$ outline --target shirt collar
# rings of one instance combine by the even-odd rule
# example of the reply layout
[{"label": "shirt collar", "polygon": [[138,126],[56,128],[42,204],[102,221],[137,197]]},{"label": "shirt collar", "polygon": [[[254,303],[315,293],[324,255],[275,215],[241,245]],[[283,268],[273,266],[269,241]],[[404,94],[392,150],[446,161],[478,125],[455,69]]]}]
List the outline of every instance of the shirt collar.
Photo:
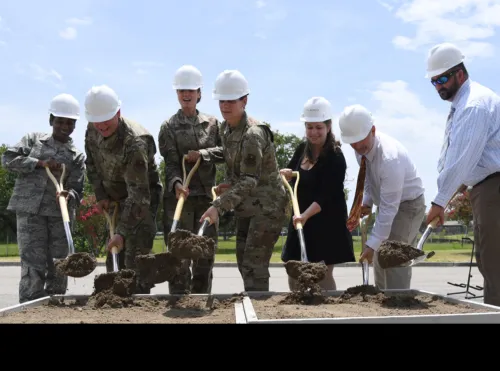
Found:
[{"label": "shirt collar", "polygon": [[462,85],[458,90],[453,99],[451,107],[456,109],[456,107],[461,100],[461,99],[465,97],[470,90],[470,88],[471,82],[469,77]]}]

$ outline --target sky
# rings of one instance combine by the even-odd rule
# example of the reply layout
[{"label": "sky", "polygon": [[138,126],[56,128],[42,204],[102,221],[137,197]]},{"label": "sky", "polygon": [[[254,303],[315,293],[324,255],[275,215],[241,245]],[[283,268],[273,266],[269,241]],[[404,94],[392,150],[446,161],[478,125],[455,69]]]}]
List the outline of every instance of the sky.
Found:
[{"label": "sky", "polygon": [[[13,144],[30,131],[49,131],[48,110],[51,99],[59,93],[70,93],[80,101],[82,114],[73,136],[76,146],[83,151],[86,123],[83,106],[86,92],[94,85],[107,84],[116,91],[123,103],[122,114],[144,125],[157,140],[161,123],[177,111],[179,106],[172,84],[175,71],[184,64],[194,65],[203,73],[204,85],[198,109],[221,118],[218,103],[210,97],[217,74],[227,69],[238,69],[247,79],[251,90],[247,107],[248,114],[271,124],[272,130],[304,136],[304,126],[299,119],[305,102],[312,96],[323,96],[331,102],[334,113],[334,133],[340,138],[337,118],[346,106],[357,103],[365,106],[374,114],[376,129],[397,138],[409,151],[423,180],[427,207],[436,193],[437,163],[450,103],[441,100],[425,75],[427,52],[436,43],[453,42],[463,50],[471,79],[483,84],[495,91],[500,90],[498,27],[500,23],[500,1],[476,0],[308,0],[192,0],[185,3],[178,1],[56,0],[39,1],[18,0],[0,2],[0,69],[5,72],[0,74],[0,143]],[[358,168],[353,149],[345,143],[343,149],[348,165],[346,187],[351,190],[348,202],[349,210],[352,204]]]}]

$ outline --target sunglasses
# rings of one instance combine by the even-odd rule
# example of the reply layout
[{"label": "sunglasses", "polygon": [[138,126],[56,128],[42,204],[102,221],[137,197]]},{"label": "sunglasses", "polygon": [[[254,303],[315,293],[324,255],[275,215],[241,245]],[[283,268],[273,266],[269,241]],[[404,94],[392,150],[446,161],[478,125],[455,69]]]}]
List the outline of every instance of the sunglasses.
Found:
[{"label": "sunglasses", "polygon": [[456,70],[452,71],[446,75],[441,76],[438,78],[434,80],[431,80],[431,83],[435,86],[439,84],[440,85],[447,83],[452,76],[456,74],[456,73],[461,70]]}]

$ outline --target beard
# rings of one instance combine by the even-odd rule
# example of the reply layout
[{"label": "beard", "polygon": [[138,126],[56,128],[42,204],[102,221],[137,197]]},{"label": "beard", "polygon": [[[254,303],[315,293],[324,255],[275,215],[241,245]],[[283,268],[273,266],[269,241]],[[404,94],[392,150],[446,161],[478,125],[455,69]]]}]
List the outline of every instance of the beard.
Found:
[{"label": "beard", "polygon": [[459,88],[458,84],[455,80],[455,83],[449,88],[441,88],[438,92],[442,100],[448,100],[452,98],[455,95]]}]

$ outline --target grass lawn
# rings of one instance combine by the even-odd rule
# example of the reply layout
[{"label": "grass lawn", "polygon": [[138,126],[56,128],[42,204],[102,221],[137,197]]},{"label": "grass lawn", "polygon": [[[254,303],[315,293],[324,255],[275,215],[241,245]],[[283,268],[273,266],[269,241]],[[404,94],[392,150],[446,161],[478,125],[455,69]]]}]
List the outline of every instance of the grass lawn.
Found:
[{"label": "grass lawn", "polygon": [[[469,262],[472,245],[468,244],[454,243],[426,243],[424,247],[425,251],[434,251],[437,253],[428,261],[435,262]],[[236,241],[234,236],[227,240],[219,239],[218,250],[216,257],[216,262],[236,262],[236,257],[235,253],[236,245]],[[16,244],[0,244],[0,261],[19,261],[18,248]],[[282,247],[287,237],[280,237],[275,246],[271,262],[281,262],[280,258]],[[162,237],[157,237],[154,242],[153,253],[163,252],[164,244]],[[356,257],[360,255],[361,245],[359,237],[354,237],[354,248]],[[460,240],[461,236],[457,236],[457,239]]]}]

